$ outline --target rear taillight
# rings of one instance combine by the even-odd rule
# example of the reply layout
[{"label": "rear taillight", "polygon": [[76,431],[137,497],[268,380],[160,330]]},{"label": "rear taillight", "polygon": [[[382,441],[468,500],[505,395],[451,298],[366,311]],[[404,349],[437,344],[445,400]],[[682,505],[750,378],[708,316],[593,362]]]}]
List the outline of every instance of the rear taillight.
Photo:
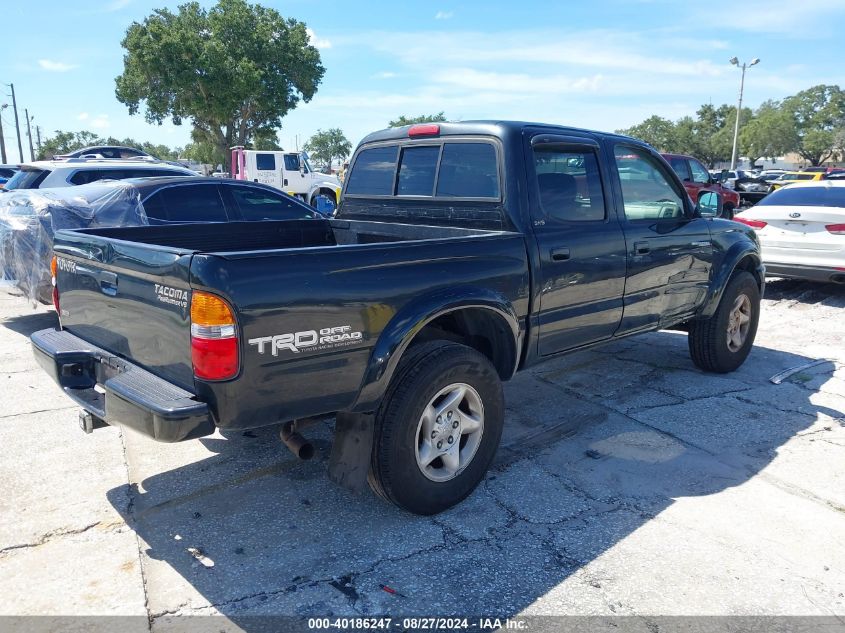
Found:
[{"label": "rear taillight", "polygon": [[233,312],[228,303],[216,295],[194,290],[191,300],[191,349],[194,374],[197,378],[208,380],[226,380],[234,377],[239,372],[239,349],[236,324]]},{"label": "rear taillight", "polygon": [[58,315],[61,316],[58,288],[57,285],[57,257],[53,255],[50,265],[52,288],[52,302]]},{"label": "rear taillight", "polygon": [[768,225],[763,221],[750,219],[739,216],[734,216],[733,220],[742,223],[755,229],[761,229]]},{"label": "rear taillight", "polygon": [[825,226],[826,230],[830,233],[836,235],[845,235],[845,224],[830,224]]}]

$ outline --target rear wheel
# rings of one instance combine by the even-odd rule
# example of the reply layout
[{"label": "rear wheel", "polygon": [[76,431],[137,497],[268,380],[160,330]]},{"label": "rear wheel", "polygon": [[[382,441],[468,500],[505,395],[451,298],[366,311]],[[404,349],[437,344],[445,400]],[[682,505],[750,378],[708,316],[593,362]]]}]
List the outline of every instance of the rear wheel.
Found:
[{"label": "rear wheel", "polygon": [[736,271],[728,283],[716,311],[710,318],[690,322],[688,341],[691,358],[698,367],[706,371],[721,373],[733,372],[743,363],[749,354],[755,338],[759,319],[760,301],[759,287],[753,275],[746,271]]},{"label": "rear wheel", "polygon": [[722,217],[725,219],[733,219],[735,213],[735,209],[733,205],[728,203],[723,206]]},{"label": "rear wheel", "polygon": [[502,431],[504,406],[501,381],[495,369],[487,358],[472,348],[451,342],[435,341],[422,344],[408,351],[400,364],[395,377],[377,414],[369,482],[376,494],[412,513],[427,515],[438,513],[458,503],[471,493],[484,476],[496,452]]}]

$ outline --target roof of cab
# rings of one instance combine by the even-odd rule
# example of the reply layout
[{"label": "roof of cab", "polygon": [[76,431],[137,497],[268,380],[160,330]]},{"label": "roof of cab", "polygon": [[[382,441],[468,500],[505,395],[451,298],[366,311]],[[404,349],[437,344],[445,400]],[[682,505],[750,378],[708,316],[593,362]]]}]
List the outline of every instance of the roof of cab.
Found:
[{"label": "roof of cab", "polygon": [[[440,127],[439,135],[423,137],[419,139],[461,135],[481,135],[502,138],[516,134],[520,134],[525,128],[544,129],[554,133],[571,133],[596,135],[634,141],[644,145],[642,141],[612,133],[545,123],[503,120],[473,120],[457,122],[432,122]],[[414,125],[388,128],[374,132],[368,135],[361,141],[361,145],[376,142],[404,139],[408,138],[408,132]]]}]

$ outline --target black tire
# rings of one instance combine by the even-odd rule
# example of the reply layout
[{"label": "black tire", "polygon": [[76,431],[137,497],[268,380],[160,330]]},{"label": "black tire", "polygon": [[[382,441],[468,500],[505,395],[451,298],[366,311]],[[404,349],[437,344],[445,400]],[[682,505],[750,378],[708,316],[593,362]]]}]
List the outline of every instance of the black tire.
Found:
[{"label": "black tire", "polygon": [[734,206],[729,203],[723,206],[722,214],[722,218],[731,220],[734,218],[735,212]]},{"label": "black tire", "polygon": [[[370,486],[377,495],[414,514],[429,515],[441,512],[458,503],[468,496],[482,480],[492,461],[499,444],[503,425],[504,405],[502,385],[496,370],[487,358],[472,348],[452,342],[434,341],[415,345],[405,353],[376,416],[371,464],[368,479]],[[466,383],[476,391],[483,406],[483,431],[475,453],[464,468],[448,481],[433,481],[423,474],[416,457],[418,428],[423,411],[439,392],[454,383]]]},{"label": "black tire", "polygon": [[[709,319],[690,321],[688,341],[690,354],[694,364],[704,371],[719,373],[726,373],[736,370],[746,359],[753,345],[759,321],[760,307],[760,291],[756,280],[752,274],[746,271],[736,271],[729,281],[715,313]],[[743,294],[750,300],[751,312],[746,337],[741,347],[734,351],[729,348],[727,335],[731,314],[738,297]]]}]

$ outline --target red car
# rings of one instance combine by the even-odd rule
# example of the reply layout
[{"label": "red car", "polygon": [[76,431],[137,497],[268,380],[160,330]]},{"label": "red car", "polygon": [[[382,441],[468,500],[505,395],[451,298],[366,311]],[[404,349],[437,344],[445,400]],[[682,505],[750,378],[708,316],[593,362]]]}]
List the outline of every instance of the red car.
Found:
[{"label": "red car", "polygon": [[740,196],[736,191],[729,189],[714,181],[710,174],[704,165],[694,157],[676,154],[661,154],[670,165],[682,181],[687,192],[693,202],[697,204],[700,194],[706,191],[715,192],[721,195],[723,200],[724,217],[732,218],[735,211],[740,205]]}]

